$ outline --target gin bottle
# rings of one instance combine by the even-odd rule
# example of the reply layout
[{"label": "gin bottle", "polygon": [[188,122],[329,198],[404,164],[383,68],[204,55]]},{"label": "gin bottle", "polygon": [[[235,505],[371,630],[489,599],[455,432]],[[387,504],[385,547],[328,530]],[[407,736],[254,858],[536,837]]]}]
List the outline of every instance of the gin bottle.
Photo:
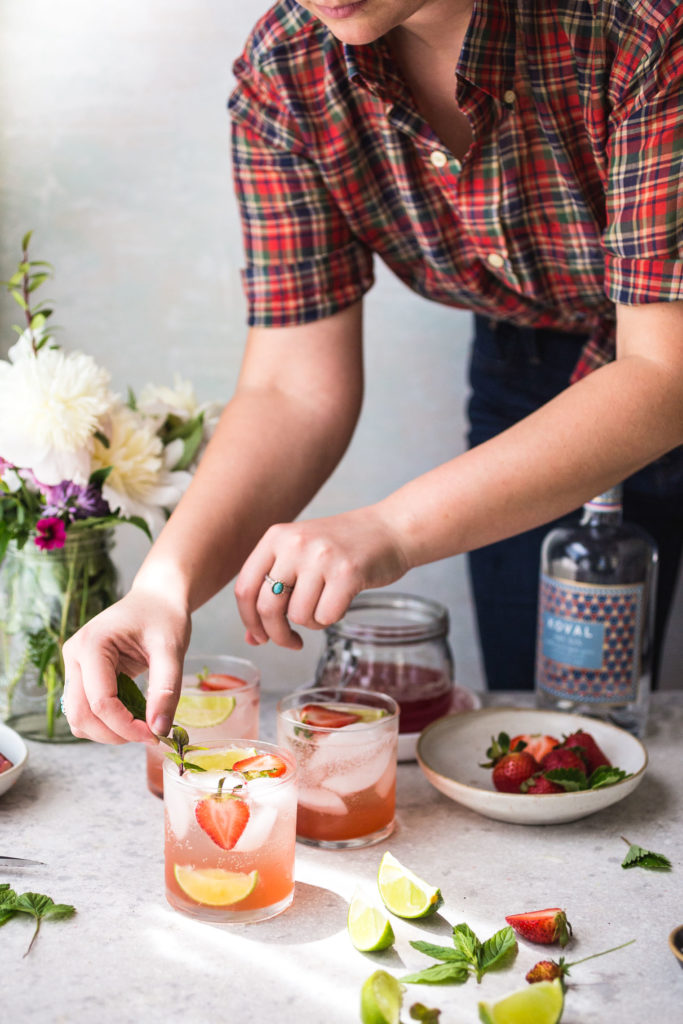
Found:
[{"label": "gin bottle", "polygon": [[648,713],[658,550],[652,538],[638,526],[623,521],[620,484],[585,504],[579,526],[554,528],[544,539],[541,556],[536,664],[536,705],[542,708],[579,713],[607,720],[639,736],[644,733]]}]

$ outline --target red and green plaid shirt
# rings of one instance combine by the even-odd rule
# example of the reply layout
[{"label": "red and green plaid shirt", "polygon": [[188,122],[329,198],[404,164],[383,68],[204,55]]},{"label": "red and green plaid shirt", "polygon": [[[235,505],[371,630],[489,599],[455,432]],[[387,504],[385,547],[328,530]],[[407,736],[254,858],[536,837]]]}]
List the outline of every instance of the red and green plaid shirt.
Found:
[{"label": "red and green plaid shirt", "polygon": [[477,0],[454,78],[457,101],[470,120],[475,140],[462,164],[448,152],[418,111],[384,40],[352,47],[338,42],[325,26],[292,0],[281,0],[258,22],[233,70],[238,82],[229,104],[233,127],[233,169],[244,230],[246,265],[243,274],[250,324],[279,327],[318,320],[358,300],[373,284],[373,252],[414,291],[432,300],[521,324],[587,333],[589,338],[574,376],[580,376],[613,357],[615,305],[683,299],[683,4],[670,0]]}]

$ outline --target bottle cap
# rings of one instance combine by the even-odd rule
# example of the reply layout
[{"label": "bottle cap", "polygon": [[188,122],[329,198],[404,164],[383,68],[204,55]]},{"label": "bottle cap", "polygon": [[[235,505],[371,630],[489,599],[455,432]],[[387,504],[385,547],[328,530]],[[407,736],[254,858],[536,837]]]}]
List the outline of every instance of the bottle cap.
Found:
[{"label": "bottle cap", "polygon": [[584,507],[588,510],[594,512],[608,512],[617,511],[622,508],[622,486],[620,484],[611,488],[587,502]]}]

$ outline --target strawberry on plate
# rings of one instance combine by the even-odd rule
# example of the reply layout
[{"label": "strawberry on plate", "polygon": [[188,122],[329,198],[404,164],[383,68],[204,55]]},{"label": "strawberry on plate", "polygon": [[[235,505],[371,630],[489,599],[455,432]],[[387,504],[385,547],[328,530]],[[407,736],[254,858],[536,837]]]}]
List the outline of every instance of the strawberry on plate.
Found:
[{"label": "strawberry on plate", "polygon": [[534,943],[545,944],[559,943],[562,947],[566,946],[572,933],[572,929],[564,910],[555,907],[536,911],[506,916],[506,921],[519,936]]},{"label": "strawberry on plate", "polygon": [[606,766],[611,767],[611,763],[590,733],[580,730],[565,738],[562,744],[562,748],[567,748],[580,747],[590,775],[598,766]]},{"label": "strawberry on plate", "polygon": [[328,706],[315,704],[307,704],[300,709],[300,721],[305,724],[327,728],[338,728],[355,723],[361,720],[361,715],[352,712],[342,711]]},{"label": "strawberry on plate", "polygon": [[563,788],[552,781],[542,774],[539,774],[532,777],[522,784],[521,791],[524,793],[535,795],[553,793],[559,793],[564,792]]},{"label": "strawberry on plate", "polygon": [[4,755],[0,754],[0,773],[1,773],[13,767],[13,763],[7,758]]},{"label": "strawberry on plate", "polygon": [[222,795],[214,794],[200,801],[195,807],[195,818],[202,829],[216,845],[225,850],[231,850],[236,844],[243,832],[249,819],[249,809],[246,802],[228,794]]},{"label": "strawberry on plate", "polygon": [[228,690],[242,688],[246,685],[244,680],[236,676],[224,673],[211,673],[207,670],[197,675],[198,683],[198,688],[205,691],[215,691]]},{"label": "strawberry on plate", "polygon": [[482,763],[481,767],[492,768],[492,781],[495,788],[501,792],[514,793],[521,793],[522,784],[539,772],[540,766],[534,757],[524,749],[520,750],[512,750],[509,736],[501,731],[497,738],[492,737],[491,745],[487,750],[488,762]]},{"label": "strawberry on plate", "polygon": [[284,775],[288,767],[283,760],[275,754],[265,753],[251,756],[243,759],[233,764],[233,770],[243,772],[253,772],[269,776],[274,778]]},{"label": "strawberry on plate", "polygon": [[540,764],[543,771],[548,771],[558,769],[563,769],[570,770],[574,769],[586,774],[586,765],[579,751],[563,747],[558,747],[551,751],[542,758]]},{"label": "strawberry on plate", "polygon": [[537,733],[538,734],[520,734],[514,737],[510,741],[510,750],[513,751],[521,744],[525,744],[523,748],[529,753],[539,762],[552,749],[560,745],[560,741],[556,738],[550,735]]}]

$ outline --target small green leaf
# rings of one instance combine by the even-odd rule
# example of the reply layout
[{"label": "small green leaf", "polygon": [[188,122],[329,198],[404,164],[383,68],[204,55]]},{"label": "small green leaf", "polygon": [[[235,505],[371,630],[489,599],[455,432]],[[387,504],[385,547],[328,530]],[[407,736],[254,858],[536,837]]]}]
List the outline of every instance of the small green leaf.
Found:
[{"label": "small green leaf", "polygon": [[402,982],[414,984],[437,984],[448,983],[461,984],[467,981],[469,974],[468,968],[457,963],[439,963],[431,966],[421,971],[404,976],[398,979]]},{"label": "small green leaf", "polygon": [[20,307],[24,310],[28,309],[27,303],[23,296],[20,292],[13,288],[10,293]]},{"label": "small green leaf", "polygon": [[439,960],[453,962],[459,962],[465,966],[467,962],[463,957],[462,953],[452,947],[439,946],[422,940],[411,940],[410,945],[417,950],[427,955]]},{"label": "small green leaf", "polygon": [[673,868],[670,860],[665,856],[645,849],[636,844],[629,843],[629,841],[622,836],[625,842],[629,844],[629,849],[621,865],[624,868],[640,867],[648,870],[663,871],[669,871]]},{"label": "small green leaf", "polygon": [[588,781],[584,772],[577,768],[568,769],[564,768],[550,769],[544,773],[546,778],[560,786],[567,792],[582,791],[588,789]]},{"label": "small green leaf", "polygon": [[620,768],[603,765],[595,769],[588,780],[588,789],[600,789],[616,784],[631,775]]},{"label": "small green leaf", "polygon": [[135,720],[146,721],[146,699],[137,685],[130,677],[123,673],[117,674],[117,694],[118,698],[121,702],[132,715]]},{"label": "small green leaf", "polygon": [[476,967],[479,962],[479,955],[482,947],[479,939],[470,927],[465,923],[457,924],[453,929],[453,941],[456,948],[467,961]]},{"label": "small green leaf", "polygon": [[21,245],[23,253],[27,250],[31,239],[33,234],[33,230],[28,230],[25,234],[22,239]]},{"label": "small green leaf", "polygon": [[518,948],[514,932],[511,927],[506,926],[484,942],[481,952],[480,963],[482,973],[489,970],[507,965],[516,954]]}]

